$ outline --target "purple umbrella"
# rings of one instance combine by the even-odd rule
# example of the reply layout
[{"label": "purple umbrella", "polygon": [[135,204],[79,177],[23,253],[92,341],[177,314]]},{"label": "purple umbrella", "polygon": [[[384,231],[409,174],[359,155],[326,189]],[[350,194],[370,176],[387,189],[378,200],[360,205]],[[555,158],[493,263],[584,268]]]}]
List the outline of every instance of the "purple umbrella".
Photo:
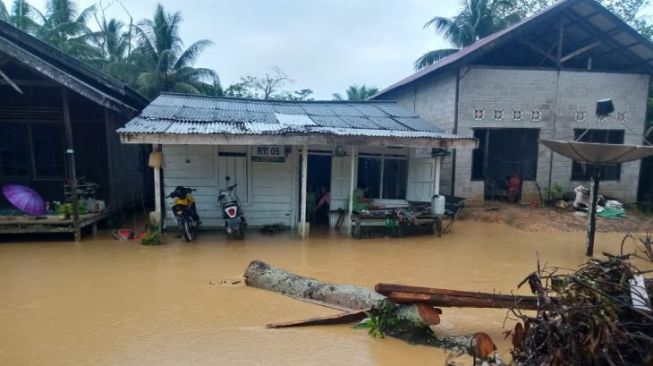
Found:
[{"label": "purple umbrella", "polygon": [[20,185],[5,185],[3,188],[3,194],[9,202],[17,208],[26,213],[33,216],[44,215],[46,212],[44,201],[35,191],[28,187]]}]

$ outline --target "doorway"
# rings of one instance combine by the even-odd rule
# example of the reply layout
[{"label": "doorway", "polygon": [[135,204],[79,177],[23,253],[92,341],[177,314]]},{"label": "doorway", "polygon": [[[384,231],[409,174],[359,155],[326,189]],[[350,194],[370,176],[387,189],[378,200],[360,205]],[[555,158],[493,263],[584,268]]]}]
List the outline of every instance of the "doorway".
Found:
[{"label": "doorway", "polygon": [[[309,151],[308,158],[306,211],[307,221],[311,223],[311,227],[328,227],[329,223],[331,172],[332,157],[330,153],[314,152]],[[299,186],[301,191],[301,163],[300,166],[300,182]],[[301,192],[300,193],[300,206],[301,204]]]},{"label": "doorway", "polygon": [[499,200],[513,202],[520,202],[523,182],[535,180],[537,172],[538,149],[539,129],[517,128],[481,128],[474,130],[474,135],[479,141],[478,148],[473,151],[472,172],[472,180],[484,181],[484,199],[489,200]]}]

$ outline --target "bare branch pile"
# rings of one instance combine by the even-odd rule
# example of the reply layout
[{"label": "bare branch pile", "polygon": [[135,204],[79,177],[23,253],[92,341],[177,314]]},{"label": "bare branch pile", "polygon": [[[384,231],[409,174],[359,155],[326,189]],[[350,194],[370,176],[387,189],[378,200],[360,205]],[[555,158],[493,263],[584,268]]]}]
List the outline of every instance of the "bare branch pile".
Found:
[{"label": "bare branch pile", "polygon": [[604,259],[592,259],[573,273],[562,274],[555,268],[540,268],[525,279],[520,286],[528,282],[533,293],[538,296],[539,306],[535,316],[526,315],[517,309],[512,310],[519,320],[511,334],[514,347],[512,351],[513,363],[520,365],[653,365],[653,313],[651,309],[651,281],[647,281],[648,293],[640,288],[639,293],[634,282],[638,277],[642,279],[643,273],[632,264],[635,254],[617,256],[604,253]]}]

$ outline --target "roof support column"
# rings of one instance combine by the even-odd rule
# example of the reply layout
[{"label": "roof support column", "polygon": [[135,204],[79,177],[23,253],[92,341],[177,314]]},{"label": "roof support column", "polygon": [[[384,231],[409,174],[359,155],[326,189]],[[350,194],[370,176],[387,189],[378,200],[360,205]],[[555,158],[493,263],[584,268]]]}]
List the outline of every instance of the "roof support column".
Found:
[{"label": "roof support column", "polygon": [[304,144],[302,148],[301,163],[301,199],[299,232],[299,236],[303,239],[308,236],[308,225],[306,221],[307,215],[307,181],[308,145]]},{"label": "roof support column", "polygon": [[439,196],[440,194],[440,172],[441,168],[442,156],[439,156],[435,157],[435,171],[434,180],[433,195]]},{"label": "roof support column", "polygon": [[[155,211],[154,212],[155,217],[154,220],[150,220],[157,226],[157,229],[160,233],[162,229],[162,201],[161,178],[161,173],[160,166],[153,166],[154,190]],[[152,148],[153,152],[157,152],[160,151],[159,145],[153,143]]]},{"label": "roof support column", "polygon": [[350,179],[350,183],[348,209],[349,220],[348,221],[348,235],[352,235],[353,208],[354,210],[353,204],[356,185],[355,186],[355,181],[357,169],[356,165],[357,161],[357,156],[358,152],[357,150],[357,146],[352,146],[351,149]]},{"label": "roof support column", "polygon": [[558,42],[556,60],[556,66],[557,66],[559,70],[562,66],[562,56],[564,37],[564,21],[565,19],[563,15],[560,19],[558,37]]},{"label": "roof support column", "polygon": [[81,231],[79,223],[79,210],[77,186],[76,171],[74,147],[72,126],[70,114],[70,110],[68,90],[66,88],[62,88],[62,106],[66,145],[66,155],[68,159],[68,176],[71,192],[73,229],[75,243],[81,241]]}]

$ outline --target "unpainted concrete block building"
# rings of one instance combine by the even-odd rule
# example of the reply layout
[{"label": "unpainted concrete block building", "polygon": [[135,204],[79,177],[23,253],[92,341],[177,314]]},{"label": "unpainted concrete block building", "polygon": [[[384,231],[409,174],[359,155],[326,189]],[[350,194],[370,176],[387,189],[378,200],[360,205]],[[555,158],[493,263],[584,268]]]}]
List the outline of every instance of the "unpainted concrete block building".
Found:
[{"label": "unpainted concrete block building", "polygon": [[[653,69],[653,45],[601,5],[591,0],[564,0],[509,28],[482,39],[381,91],[373,99],[395,100],[424,119],[456,134],[477,137],[477,150],[455,151],[442,163],[441,191],[476,201],[505,198],[507,179],[516,175],[521,179],[520,199],[524,203],[547,197],[550,189],[566,191],[589,183],[586,167],[554,153],[538,143],[539,139],[551,139],[624,144],[641,144],[645,126],[650,73]],[[601,192],[628,201],[636,201],[640,174],[640,161],[602,168]],[[611,98],[616,110],[606,118],[599,119],[595,113],[596,101]]]}]

